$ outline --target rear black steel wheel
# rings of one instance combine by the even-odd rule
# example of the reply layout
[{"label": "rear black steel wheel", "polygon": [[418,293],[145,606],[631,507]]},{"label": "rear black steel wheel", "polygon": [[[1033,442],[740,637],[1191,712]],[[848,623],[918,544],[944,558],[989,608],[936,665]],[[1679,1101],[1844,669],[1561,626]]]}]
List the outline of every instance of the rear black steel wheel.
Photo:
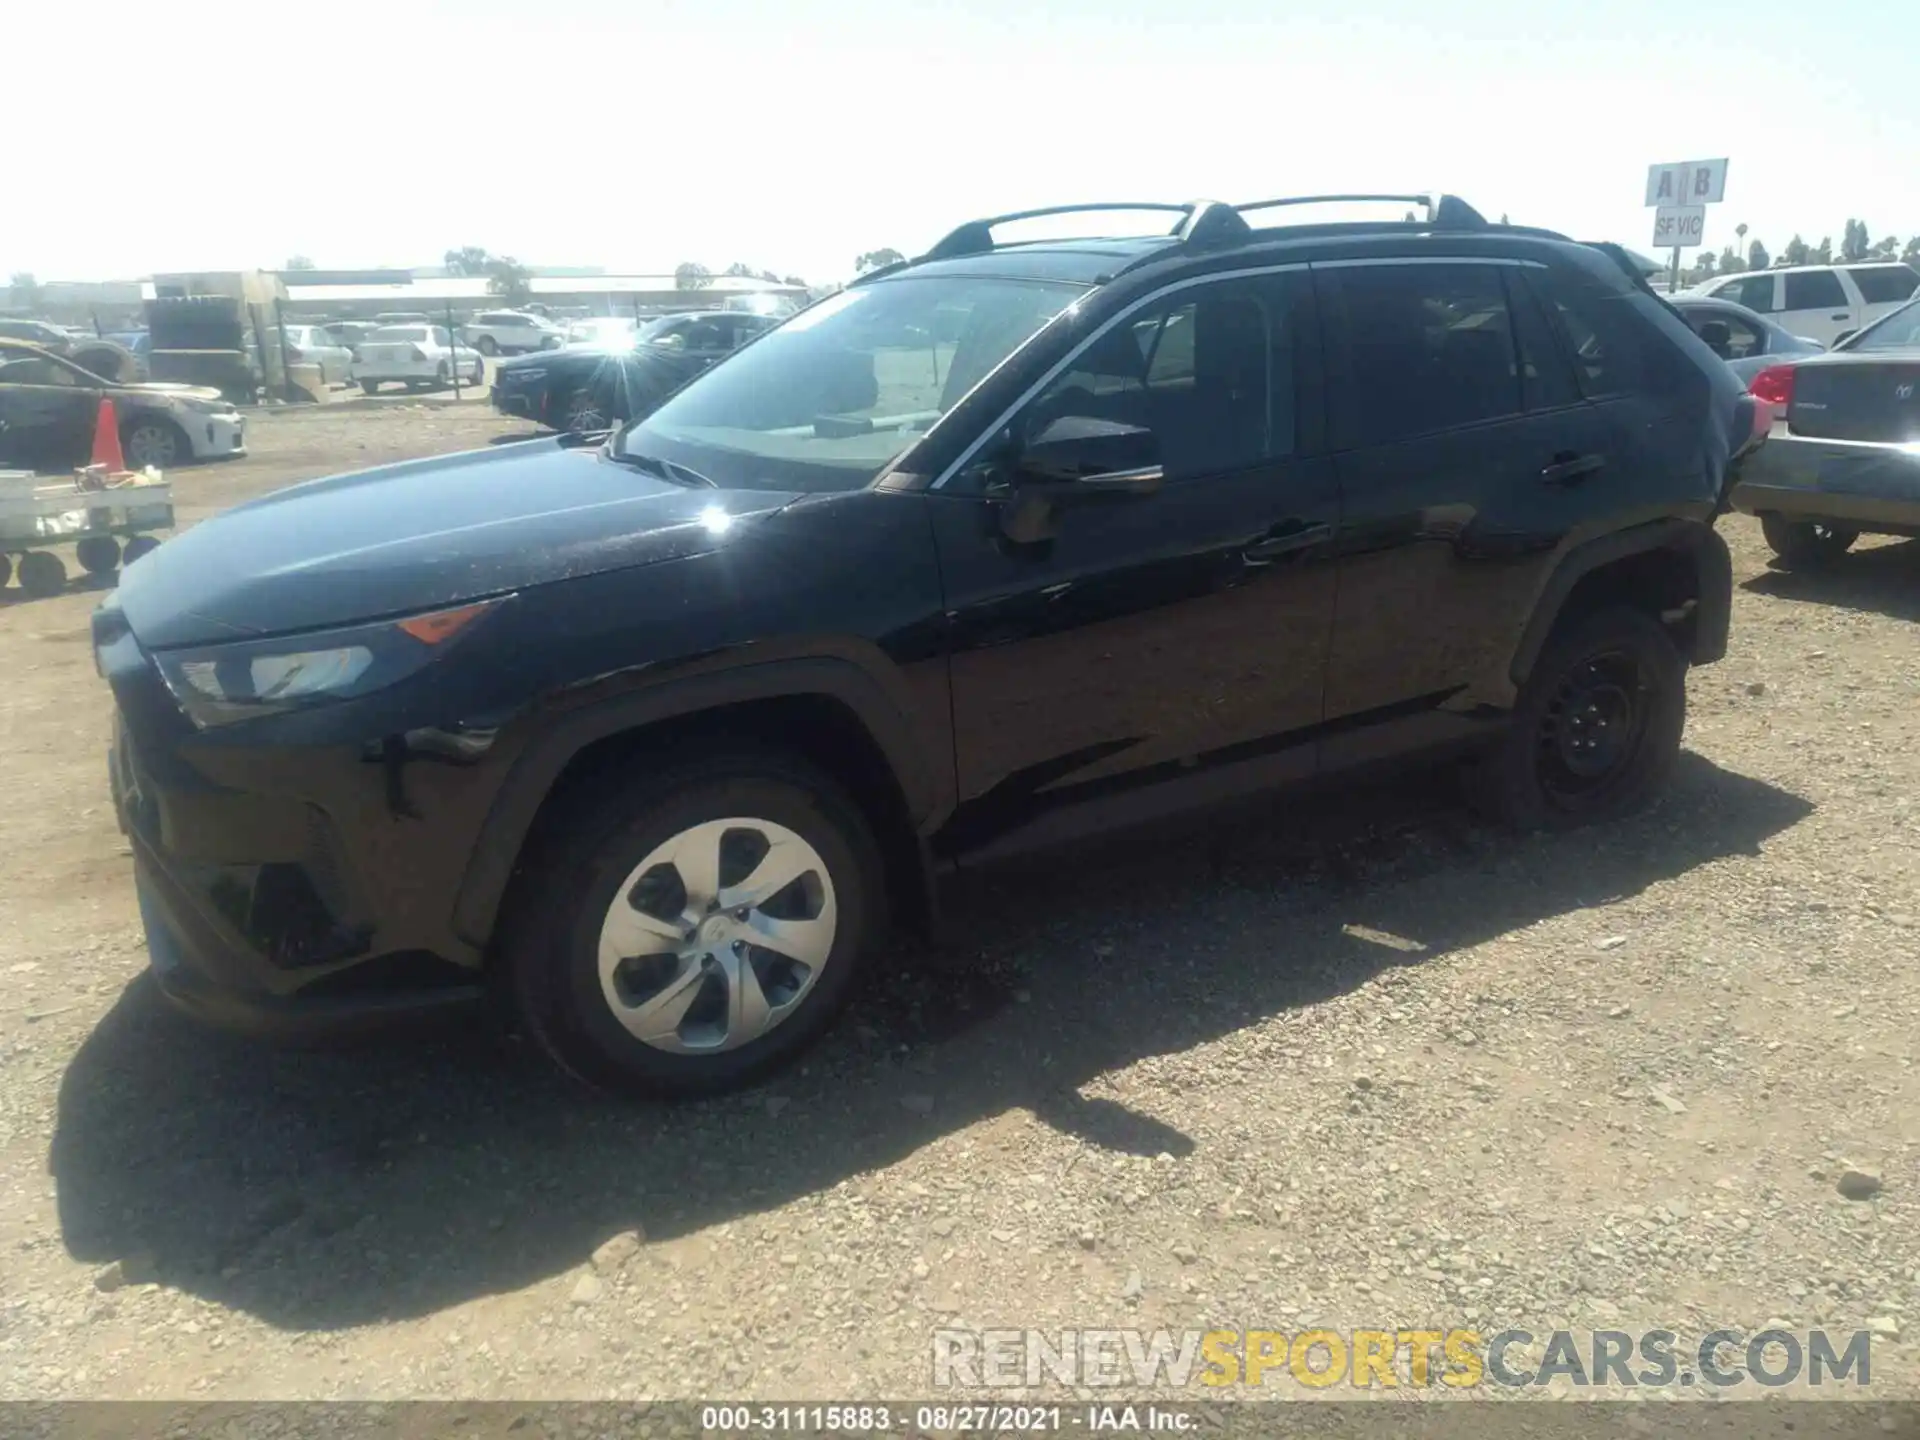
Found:
[{"label": "rear black steel wheel", "polygon": [[1676,761],[1685,718],[1685,661],[1658,620],[1642,611],[1621,607],[1594,612],[1562,626],[1543,648],[1521,692],[1507,736],[1480,763],[1474,775],[1475,802],[1492,816],[1519,829],[1568,828],[1637,809],[1661,789]]}]

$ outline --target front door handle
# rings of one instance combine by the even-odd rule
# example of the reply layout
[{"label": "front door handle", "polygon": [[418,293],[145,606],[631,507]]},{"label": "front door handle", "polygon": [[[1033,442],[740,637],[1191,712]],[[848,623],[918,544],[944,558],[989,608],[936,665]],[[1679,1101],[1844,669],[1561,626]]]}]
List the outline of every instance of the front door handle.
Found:
[{"label": "front door handle", "polygon": [[1282,522],[1274,527],[1262,538],[1251,543],[1242,550],[1243,559],[1252,564],[1264,564],[1330,540],[1333,526],[1325,522],[1307,522],[1294,520]]},{"label": "front door handle", "polygon": [[1836,321],[1845,321],[1850,319],[1850,312],[1846,311],[1830,314],[1830,319]]},{"label": "front door handle", "polygon": [[1564,485],[1577,484],[1586,477],[1604,468],[1605,462],[1604,457],[1596,454],[1578,455],[1571,452],[1559,452],[1541,472],[1542,482],[1554,485]]}]

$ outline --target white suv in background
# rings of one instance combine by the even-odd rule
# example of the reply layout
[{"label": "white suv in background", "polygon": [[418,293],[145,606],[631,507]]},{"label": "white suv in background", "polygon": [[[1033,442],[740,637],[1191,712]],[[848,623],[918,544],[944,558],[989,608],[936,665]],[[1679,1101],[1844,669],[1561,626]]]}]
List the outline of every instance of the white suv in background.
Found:
[{"label": "white suv in background", "polygon": [[1790,267],[1740,274],[1703,283],[1691,293],[1736,302],[1761,314],[1793,334],[1830,346],[1845,333],[1858,330],[1896,309],[1920,291],[1920,273],[1900,262],[1862,262],[1837,265]]},{"label": "white suv in background", "polygon": [[485,355],[526,352],[560,347],[565,342],[565,331],[539,315],[514,311],[496,311],[479,314],[460,328],[466,342]]}]

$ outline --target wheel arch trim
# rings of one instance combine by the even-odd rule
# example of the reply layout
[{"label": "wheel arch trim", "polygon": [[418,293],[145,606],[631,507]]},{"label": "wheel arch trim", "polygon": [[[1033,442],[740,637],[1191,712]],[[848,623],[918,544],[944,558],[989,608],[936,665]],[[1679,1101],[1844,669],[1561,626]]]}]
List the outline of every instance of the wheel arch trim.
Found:
[{"label": "wheel arch trim", "polygon": [[1596,537],[1568,551],[1550,575],[1537,600],[1510,665],[1510,677],[1516,688],[1523,685],[1576,587],[1586,577],[1607,566],[1635,556],[1668,549],[1683,556],[1695,566],[1698,594],[1694,620],[1693,664],[1711,663],[1725,656],[1729,626],[1732,567],[1726,542],[1709,523],[1673,517]]},{"label": "wheel arch trim", "polygon": [[938,769],[918,739],[902,698],[877,677],[850,660],[829,656],[766,661],[660,683],[637,692],[603,698],[568,712],[531,739],[512,764],[482,824],[455,899],[453,929],[465,939],[484,946],[489,940],[522,848],[538,814],[569,764],[592,744],[657,724],[735,705],[800,697],[825,697],[843,704],[866,730],[886,760],[914,826],[924,828],[950,800],[937,784]]}]

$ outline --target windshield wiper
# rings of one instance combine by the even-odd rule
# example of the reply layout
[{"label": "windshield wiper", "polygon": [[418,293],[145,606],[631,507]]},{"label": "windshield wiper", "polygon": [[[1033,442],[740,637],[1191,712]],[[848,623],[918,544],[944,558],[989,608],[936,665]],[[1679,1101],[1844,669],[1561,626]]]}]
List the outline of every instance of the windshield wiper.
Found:
[{"label": "windshield wiper", "polygon": [[610,442],[605,448],[604,455],[609,459],[691,488],[719,488],[712,479],[686,466],[652,456],[621,452]]}]

